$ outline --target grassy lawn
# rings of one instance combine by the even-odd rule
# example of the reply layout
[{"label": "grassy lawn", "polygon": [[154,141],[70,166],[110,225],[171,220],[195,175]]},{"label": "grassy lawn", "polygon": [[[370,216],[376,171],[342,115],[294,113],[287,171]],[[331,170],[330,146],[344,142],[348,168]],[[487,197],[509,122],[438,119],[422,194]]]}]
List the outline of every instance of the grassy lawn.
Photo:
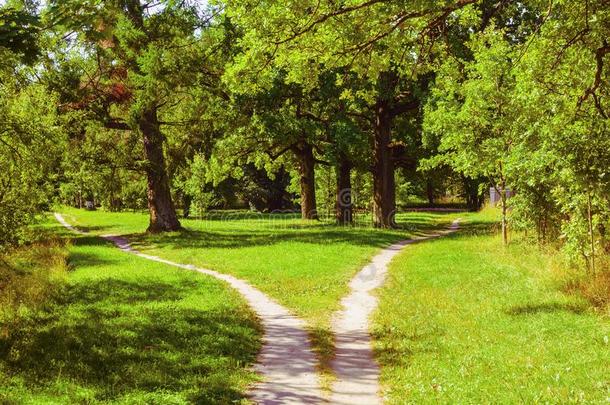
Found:
[{"label": "grassy lawn", "polygon": [[[91,231],[92,236],[76,236],[72,245],[53,244],[52,255],[37,263],[35,248],[10,264],[20,268],[19,276],[4,285],[29,283],[23,296],[3,296],[2,304],[14,308],[0,313],[0,403],[114,402],[119,403],[224,403],[241,400],[246,387],[257,378],[249,369],[259,349],[261,331],[254,316],[237,294],[216,280],[123,253],[94,234],[127,234],[140,250],[178,262],[196,264],[246,279],[308,321],[324,368],[333,353],[329,322],[353,275],[384,245],[445,225],[459,215],[467,221],[459,234],[409,246],[392,263],[388,281],[379,293],[381,302],[372,322],[376,353],[382,368],[382,384],[389,403],[515,403],[559,403],[574,402],[607,403],[610,393],[610,326],[606,310],[593,310],[584,299],[565,293],[551,270],[551,259],[529,246],[516,242],[506,249],[488,229],[498,220],[492,210],[477,214],[449,214],[407,213],[398,217],[404,229],[387,231],[364,228],[340,228],[324,222],[304,222],[290,215],[262,216],[212,216],[206,220],[184,220],[185,231],[161,235],[143,235],[148,219],[146,213],[113,213],[62,208],[67,221]],[[53,271],[37,275],[35,265],[47,264]],[[68,254],[70,271],[62,275],[61,262]],[[53,233],[66,234],[58,225],[48,225]],[[23,300],[34,303],[30,309],[18,305]]]},{"label": "grassy lawn", "polygon": [[329,223],[302,221],[293,215],[275,215],[269,216],[235,212],[209,216],[207,220],[181,220],[186,231],[160,235],[146,235],[142,233],[148,223],[148,216],[144,213],[113,213],[61,208],[68,222],[96,233],[128,234],[139,250],[181,263],[189,263],[232,274],[248,281],[306,320],[310,326],[315,346],[321,357],[324,369],[333,352],[333,347],[329,326],[332,312],[339,308],[339,301],[348,291],[348,282],[361,267],[381,248],[395,241],[413,236],[435,227],[448,225],[458,214],[407,213],[399,215],[398,220],[404,229],[391,231],[373,229],[369,227],[339,228]]},{"label": "grassy lawn", "polygon": [[608,403],[610,399],[610,328],[608,313],[603,310],[593,310],[587,302],[573,295],[566,295],[551,272],[550,259],[531,246],[516,243],[504,250],[500,239],[484,231],[496,217],[488,212],[465,216],[471,227],[453,236],[410,246],[396,258],[391,266],[389,280],[380,292],[380,306],[374,316],[373,330],[377,356],[382,368],[382,382],[389,403]]},{"label": "grassy lawn", "polygon": [[238,294],[222,283],[208,277],[145,260],[122,252],[99,237],[75,237],[73,245],[69,245],[69,268],[59,292],[34,312],[23,305],[18,311],[21,315],[9,325],[6,318],[0,334],[0,403],[122,403],[143,404],[226,403],[242,399],[247,386],[257,378],[248,367],[254,362],[260,345],[261,332],[255,317]]}]

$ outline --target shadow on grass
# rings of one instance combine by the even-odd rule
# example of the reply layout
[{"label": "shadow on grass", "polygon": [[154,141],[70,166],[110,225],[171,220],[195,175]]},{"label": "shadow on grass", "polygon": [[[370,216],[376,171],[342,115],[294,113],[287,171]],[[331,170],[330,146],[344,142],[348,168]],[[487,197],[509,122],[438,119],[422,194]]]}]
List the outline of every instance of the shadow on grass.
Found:
[{"label": "shadow on grass", "polygon": [[418,332],[408,333],[399,329],[390,328],[386,328],[383,331],[379,330],[374,333],[374,339],[379,342],[391,342],[393,344],[375,348],[375,358],[385,367],[409,367],[412,361],[412,357],[417,353],[430,353],[435,352],[436,345],[432,342],[443,337],[447,333],[440,328],[424,332]]},{"label": "shadow on grass", "polygon": [[23,379],[29,389],[40,389],[64,382],[95,392],[95,399],[102,401],[120,400],[124,396],[142,392],[152,395],[171,392],[178,393],[190,403],[227,403],[242,399],[243,380],[251,378],[243,366],[253,363],[259,348],[260,331],[251,316],[243,310],[219,303],[206,311],[175,303],[191,291],[196,283],[188,282],[169,284],[144,280],[137,283],[108,279],[70,287],[61,302],[52,305],[47,311],[25,321],[7,337],[0,337],[0,364],[6,374]]},{"label": "shadow on grass", "polygon": [[[284,224],[280,221],[261,222],[261,224],[235,221],[229,222],[226,229],[200,229],[186,228],[181,231],[168,234],[155,235],[139,234],[128,235],[129,239],[141,244],[156,243],[173,249],[195,248],[199,249],[212,248],[240,248],[262,246],[288,242],[308,244],[336,244],[347,243],[352,245],[371,246],[379,248],[384,247],[398,240],[407,239],[416,235],[421,235],[439,226],[429,218],[439,218],[438,214],[431,216],[425,215],[399,223],[400,229],[382,230],[359,226],[349,227],[339,227],[335,225],[321,222],[317,223],[288,222]],[[198,226],[196,222],[191,221],[191,225]]]},{"label": "shadow on grass", "polygon": [[499,232],[499,225],[497,222],[481,221],[470,221],[460,224],[459,234],[465,236],[480,236],[494,234]]},{"label": "shadow on grass", "polygon": [[529,304],[514,306],[507,310],[506,313],[510,315],[530,315],[542,313],[568,312],[576,314],[582,314],[587,310],[586,306],[573,303],[565,303],[549,302],[551,303],[533,304]]},{"label": "shadow on grass", "polygon": [[[68,258],[68,265],[70,270],[83,266],[90,267],[111,265],[120,263],[122,259],[108,255],[103,256],[98,254],[79,251],[71,252]],[[91,246],[100,247],[107,246],[109,247],[114,246],[112,243],[94,235],[82,235],[76,236],[70,233],[69,237],[72,238],[74,244],[81,246]]]}]

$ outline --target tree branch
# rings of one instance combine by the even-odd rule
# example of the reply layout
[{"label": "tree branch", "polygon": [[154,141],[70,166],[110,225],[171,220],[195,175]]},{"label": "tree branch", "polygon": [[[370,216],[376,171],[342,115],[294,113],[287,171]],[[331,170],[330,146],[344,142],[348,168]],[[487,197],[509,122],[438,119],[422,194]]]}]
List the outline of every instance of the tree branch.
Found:
[{"label": "tree branch", "polygon": [[596,49],[595,53],[596,65],[596,70],[593,84],[587,89],[586,89],[584,94],[580,97],[576,106],[580,109],[582,105],[591,95],[594,99],[596,107],[603,117],[607,117],[607,115],[603,109],[600,103],[599,98],[596,93],[598,89],[602,83],[602,76],[604,68],[604,57],[610,53],[610,46],[605,39],[602,46]]},{"label": "tree branch", "polygon": [[408,20],[423,17],[437,13],[441,13],[441,15],[436,17],[424,30],[440,23],[453,12],[466,6],[475,3],[480,0],[459,0],[456,4],[436,9],[432,8],[406,13],[399,14],[398,18],[391,25],[389,30],[380,32],[366,41],[349,48],[348,51],[361,51],[368,48],[373,44],[390,35],[399,28]]},{"label": "tree branch", "polygon": [[409,101],[401,102],[394,105],[390,110],[390,115],[393,117],[403,114],[407,112],[412,111],[418,109],[420,104],[418,100],[411,100]]},{"label": "tree branch", "polygon": [[116,120],[111,120],[103,123],[104,127],[108,129],[124,130],[127,131],[132,130],[132,128],[124,122]]},{"label": "tree branch", "polygon": [[286,38],[274,42],[275,45],[280,45],[289,42],[306,33],[310,31],[318,25],[323,23],[329,19],[333,17],[341,15],[355,11],[379,3],[387,2],[389,0],[370,0],[357,5],[352,6],[348,7],[341,7],[337,10],[323,15],[316,20],[312,22],[305,25],[305,27],[300,30],[295,31],[293,34]]}]

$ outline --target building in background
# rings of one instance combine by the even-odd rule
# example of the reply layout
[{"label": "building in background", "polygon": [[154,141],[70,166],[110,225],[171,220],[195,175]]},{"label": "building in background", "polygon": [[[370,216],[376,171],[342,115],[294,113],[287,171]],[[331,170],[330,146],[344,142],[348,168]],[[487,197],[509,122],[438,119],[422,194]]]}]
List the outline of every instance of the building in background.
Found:
[{"label": "building in background", "polygon": [[[494,187],[490,187],[489,191],[490,199],[490,204],[495,206],[497,204],[501,201],[501,196],[500,192],[503,190],[498,190]],[[509,188],[505,188],[504,191],[506,194],[507,199],[510,199],[513,195],[514,197],[514,192]]]}]

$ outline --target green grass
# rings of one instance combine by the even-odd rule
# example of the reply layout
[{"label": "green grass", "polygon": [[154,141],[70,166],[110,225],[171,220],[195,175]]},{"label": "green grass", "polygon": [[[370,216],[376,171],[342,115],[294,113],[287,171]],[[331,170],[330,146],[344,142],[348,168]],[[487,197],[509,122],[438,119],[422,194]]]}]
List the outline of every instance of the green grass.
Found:
[{"label": "green grass", "polygon": [[607,313],[595,312],[584,299],[563,293],[552,274],[550,259],[533,246],[516,243],[505,250],[497,236],[490,234],[489,227],[497,218],[489,212],[467,216],[466,229],[456,235],[410,246],[393,261],[387,283],[380,292],[380,305],[374,316],[373,331],[377,356],[382,368],[382,383],[389,403],[608,403],[610,399],[610,330]]},{"label": "green grass", "polygon": [[246,280],[281,303],[308,322],[315,347],[321,358],[323,370],[327,371],[328,360],[333,356],[333,345],[330,329],[331,314],[338,309],[340,299],[347,294],[349,281],[379,249],[397,240],[404,239],[436,227],[448,225],[457,214],[408,213],[400,215],[397,220],[404,228],[400,230],[378,230],[367,227],[338,227],[326,222],[302,221],[294,215],[260,215],[244,212],[217,213],[204,220],[182,220],[185,231],[159,235],[146,235],[141,232],[147,227],[148,217],[146,213],[111,213],[100,211],[87,211],[69,208],[60,208],[68,221],[96,233],[108,233],[128,235],[138,249],[176,262],[193,264],[231,274]]},{"label": "green grass", "polygon": [[[224,403],[243,400],[244,390],[257,378],[249,368],[259,351],[261,332],[255,317],[235,291],[214,279],[126,254],[94,234],[127,234],[142,251],[182,263],[190,263],[232,274],[249,281],[308,321],[325,372],[334,349],[329,329],[330,317],[347,291],[348,281],[382,246],[447,224],[459,214],[410,213],[398,217],[405,229],[388,231],[365,228],[340,228],[324,222],[304,222],[292,215],[261,216],[250,214],[212,215],[206,220],[185,220],[185,231],[160,235],[143,235],[148,220],[145,213],[112,213],[61,208],[69,222],[90,230],[93,235],[76,237],[70,247],[54,246],[55,256],[64,257],[60,249],[69,249],[70,272],[57,277],[30,276],[45,262],[61,267],[52,257],[34,261],[35,251],[15,256],[11,264],[22,269],[23,277],[11,280],[13,291],[23,282],[34,286],[23,296],[36,310],[15,304],[21,299],[10,299],[13,310],[2,312],[16,320],[11,324],[0,318],[0,403]],[[550,259],[533,247],[516,242],[504,250],[498,237],[489,232],[497,220],[493,210],[478,214],[461,214],[468,222],[459,234],[409,246],[392,262],[388,281],[380,292],[380,306],[373,319],[376,354],[382,368],[382,383],[389,403],[559,403],[574,402],[607,403],[610,396],[610,353],[608,312],[595,312],[584,299],[564,293],[550,271]],[[44,294],[44,285],[49,285],[50,294]],[[51,230],[62,233],[56,225]]]},{"label": "green grass", "polygon": [[43,310],[48,302],[63,294],[68,271],[66,242],[49,234],[39,235],[39,236],[28,244],[17,248],[13,248],[0,254],[0,338],[8,338],[24,319],[28,318]]},{"label": "green grass", "polygon": [[46,304],[43,309],[20,321],[10,333],[0,336],[0,403],[117,403],[144,404],[225,403],[242,400],[247,386],[257,378],[250,368],[260,347],[261,332],[256,318],[238,294],[222,283],[209,277],[149,261],[120,251],[111,244],[93,236],[76,237],[69,251],[69,272],[62,294]]}]

